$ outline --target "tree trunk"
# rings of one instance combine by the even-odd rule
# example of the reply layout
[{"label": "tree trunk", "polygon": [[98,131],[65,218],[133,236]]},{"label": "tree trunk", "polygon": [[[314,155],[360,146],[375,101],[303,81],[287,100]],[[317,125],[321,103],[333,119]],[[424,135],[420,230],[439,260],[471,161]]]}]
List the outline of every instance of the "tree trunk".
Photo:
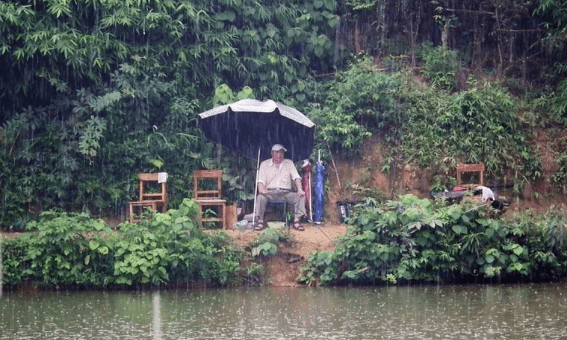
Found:
[{"label": "tree trunk", "polygon": [[[501,34],[497,33],[496,32],[497,38],[497,43],[498,55],[497,76],[499,78],[501,78],[502,74],[503,64],[502,45],[502,41]],[[497,32],[500,27],[499,14],[498,9],[496,9],[496,24]]]},{"label": "tree trunk", "polygon": [[413,20],[410,20],[410,37],[411,55],[411,67],[415,67],[416,66],[415,53],[415,41],[413,31],[414,31],[413,24]]},{"label": "tree trunk", "polygon": [[441,40],[443,48],[448,46],[447,42],[448,40],[449,29],[450,19],[446,21],[443,29],[442,32]]},{"label": "tree trunk", "polygon": [[355,51],[357,55],[361,52],[360,38],[360,35],[358,17],[355,22],[355,31],[354,35]]}]

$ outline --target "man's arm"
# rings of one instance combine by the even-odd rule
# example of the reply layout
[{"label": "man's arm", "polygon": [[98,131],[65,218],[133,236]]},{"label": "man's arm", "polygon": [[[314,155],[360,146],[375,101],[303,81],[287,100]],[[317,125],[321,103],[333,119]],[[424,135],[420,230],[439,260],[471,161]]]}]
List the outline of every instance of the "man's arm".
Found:
[{"label": "man's arm", "polygon": [[297,189],[297,193],[301,196],[305,195],[305,193],[302,187],[301,178],[296,178],[295,181],[296,186],[298,190]]},{"label": "man's arm", "polygon": [[302,187],[302,183],[301,178],[294,163],[290,160],[290,165],[289,172],[290,170],[290,175],[295,184],[297,188],[297,193],[301,196],[305,195],[305,193]]},{"label": "man's arm", "polygon": [[258,174],[258,178],[256,179],[257,183],[257,186],[259,194],[263,194],[264,195],[268,193],[268,191],[266,188],[266,182],[265,184],[266,178],[266,167],[265,162],[262,162],[259,169]]}]

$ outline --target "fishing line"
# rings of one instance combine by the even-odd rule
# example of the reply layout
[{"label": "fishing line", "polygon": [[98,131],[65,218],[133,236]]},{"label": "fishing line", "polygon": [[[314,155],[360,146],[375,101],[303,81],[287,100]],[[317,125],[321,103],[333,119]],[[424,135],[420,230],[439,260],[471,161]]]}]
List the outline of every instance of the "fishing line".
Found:
[{"label": "fishing line", "polygon": [[315,225],[316,228],[320,231],[334,244],[336,244],[336,242],[334,241],[325,233],[324,232],[319,226],[320,225]]}]

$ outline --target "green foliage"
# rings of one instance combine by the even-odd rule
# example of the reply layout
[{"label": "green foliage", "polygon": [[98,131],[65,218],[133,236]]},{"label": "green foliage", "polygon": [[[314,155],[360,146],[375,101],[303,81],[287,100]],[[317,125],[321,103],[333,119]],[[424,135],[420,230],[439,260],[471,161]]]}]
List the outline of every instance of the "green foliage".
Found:
[{"label": "green foliage", "polygon": [[445,176],[437,174],[439,175],[433,175],[433,184],[430,188],[430,191],[437,192],[441,192],[452,189],[455,186],[456,182],[455,178],[452,176]]},{"label": "green foliage", "polygon": [[[1,140],[0,163],[6,175],[0,178],[1,183],[9,183],[3,196],[5,213],[0,220],[0,224],[22,229],[30,213],[57,207],[69,210],[88,210],[97,214],[113,212],[118,215],[128,202],[136,197],[137,172],[154,172],[158,168],[169,173],[169,202],[178,205],[183,197],[189,197],[189,179],[187,174],[197,167],[196,162],[191,162],[191,152],[200,148],[203,143],[198,137],[195,114],[198,109],[196,102],[190,102],[183,98],[187,94],[183,88],[177,88],[178,82],[175,77],[163,78],[163,68],[154,61],[141,58],[131,64],[122,64],[122,72],[116,72],[111,87],[104,93],[98,96],[86,90],[79,90],[71,102],[63,101],[36,112],[27,111],[6,122],[0,131],[9,137]],[[73,111],[74,115],[62,120],[46,112]],[[123,113],[129,111],[135,113],[137,120]]]},{"label": "green foliage", "polygon": [[[383,168],[384,172],[392,173],[396,164],[411,164],[436,170],[433,175],[438,179],[434,186],[443,189],[454,185],[452,177],[456,163],[486,163],[487,175],[518,182],[518,190],[524,182],[534,180],[542,176],[541,165],[534,146],[529,143],[529,136],[516,113],[524,107],[498,84],[488,83],[480,84],[471,77],[468,90],[452,94],[444,91],[439,91],[437,86],[417,82],[409,70],[391,74],[380,71],[368,57],[351,64],[348,70],[338,73],[333,82],[327,83],[327,96],[323,104],[313,104],[308,111],[310,116],[318,126],[316,140],[318,149],[327,150],[327,145],[334,149],[343,150],[347,155],[355,156],[369,134],[377,135],[386,144],[384,158],[386,163]],[[457,70],[456,58],[447,65],[436,65],[446,62],[445,53],[451,55],[455,53],[437,48],[428,50],[431,66],[428,70],[444,73],[446,69]]]},{"label": "green foliage", "polygon": [[472,82],[469,90],[446,96],[436,94],[429,89],[421,89],[416,85],[409,84],[399,96],[408,104],[407,119],[402,149],[408,163],[445,170],[442,176],[458,162],[486,164],[487,172],[503,178],[511,173],[511,180],[523,181],[537,179],[542,175],[540,162],[536,156],[536,152],[516,117],[516,112],[520,105],[502,87],[489,83],[481,85]]},{"label": "green foliage", "polygon": [[431,47],[426,44],[422,50],[423,57],[425,64],[422,72],[429,80],[434,87],[450,91],[454,89],[456,85],[456,76],[461,67],[457,52],[444,46]]},{"label": "green foliage", "polygon": [[253,89],[246,87],[236,94],[234,94],[231,88],[226,84],[222,84],[215,89],[215,93],[213,99],[213,106],[219,106],[231,103],[239,100],[246,99],[253,99],[255,98]]},{"label": "green foliage", "polygon": [[[137,55],[155,59],[173,72],[181,72],[188,81],[208,93],[222,83],[228,81],[231,85],[252,84],[264,94],[274,91],[287,96],[292,85],[307,75],[310,68],[318,72],[327,72],[334,63],[334,47],[327,33],[339,23],[336,0],[273,2],[227,2],[212,6],[209,1],[154,1],[128,2],[105,1],[101,2],[81,1],[71,6],[68,1],[51,1],[47,3],[31,1],[5,1],[0,4],[0,38],[0,64],[12,66],[1,86],[18,108],[29,99],[48,102],[55,93],[92,85],[101,86],[108,80],[108,73],[117,69],[118,65]],[[40,88],[44,91],[33,91]]]},{"label": "green foliage", "polygon": [[90,218],[87,214],[60,213],[52,211],[47,211],[41,214],[39,221],[31,221],[26,227],[28,231],[34,232],[35,237],[30,237],[27,246],[27,250],[22,262],[29,262],[30,266],[24,273],[28,275],[30,279],[46,286],[75,284],[80,285],[89,285],[102,286],[108,284],[106,275],[109,269],[110,263],[107,258],[111,248],[107,245],[100,244],[113,233],[103,221]]},{"label": "green foliage", "polygon": [[273,256],[277,254],[277,247],[280,242],[287,243],[291,242],[288,233],[287,235],[277,230],[272,228],[268,228],[261,234],[259,238],[250,245],[252,256],[259,257],[266,257]]},{"label": "green foliage", "polygon": [[400,137],[396,133],[400,131],[400,116],[399,107],[394,94],[400,84],[393,76],[377,71],[371,59],[364,56],[359,62],[351,64],[347,71],[338,73],[334,81],[328,84],[327,96],[323,105],[314,105],[310,110],[310,116],[318,126],[316,140],[323,145],[327,144],[336,149],[343,149],[347,154],[356,155],[365,138],[371,135],[369,130],[373,129],[382,132],[387,132],[384,136],[387,142],[395,140]]},{"label": "green foliage", "polygon": [[368,9],[372,9],[376,4],[377,0],[346,0],[345,4],[353,9],[354,11]]},{"label": "green foliage", "polygon": [[345,114],[344,111],[332,111],[328,106],[322,107],[315,104],[310,110],[310,116],[315,123],[324,128],[317,130],[317,136],[323,147],[327,143],[337,149],[342,148],[348,151],[354,151],[359,149],[363,142],[365,137],[372,135],[368,130],[354,121],[354,117],[349,114]]},{"label": "green foliage", "polygon": [[103,132],[106,127],[105,121],[98,117],[91,116],[89,120],[86,121],[85,125],[85,129],[82,134],[79,138],[79,152],[89,158],[95,157],[100,147],[100,143],[99,142],[103,135]]},{"label": "green foliage", "polygon": [[547,103],[549,107],[548,109],[551,114],[555,119],[555,121],[563,126],[567,125],[567,81],[563,80],[557,86],[555,94],[551,97]]},{"label": "green foliage", "polygon": [[20,237],[4,242],[3,252],[4,266],[4,285],[13,286],[25,281],[30,281],[40,286],[53,287],[72,285],[77,286],[97,286],[101,287],[172,284],[198,282],[216,285],[237,285],[243,280],[258,280],[258,269],[247,269],[250,274],[242,273],[240,264],[245,254],[233,245],[231,239],[225,234],[219,233],[207,234],[197,228],[198,204],[186,198],[177,209],[170,209],[166,214],[156,213],[139,225],[127,223],[119,224],[119,230],[113,231],[100,220],[90,218],[87,214],[72,214],[50,211],[42,213],[41,220],[27,224],[29,232]]},{"label": "green foliage", "polygon": [[2,282],[7,285],[16,285],[20,284],[27,279],[29,272],[25,274],[27,262],[23,261],[23,256],[29,243],[29,235],[24,235],[20,237],[8,239],[9,238],[0,237],[0,243],[2,255],[2,272],[0,275],[2,278]]},{"label": "green foliage", "polygon": [[561,188],[563,193],[567,191],[567,154],[563,153],[560,153],[556,161],[558,162],[559,168],[552,176],[552,180],[555,185],[556,188]]},{"label": "green foliage", "polygon": [[[0,226],[20,230],[41,211],[59,207],[67,211],[87,211],[97,214],[121,215],[128,201],[136,199],[136,173],[159,170],[169,172],[169,202],[174,206],[190,195],[189,173],[198,168],[222,165],[226,170],[230,200],[241,199],[250,195],[249,174],[237,160],[211,162],[216,151],[201,139],[196,114],[231,98],[269,97],[300,108],[321,93],[310,74],[328,72],[337,61],[334,54],[335,47],[328,34],[338,23],[336,0],[294,1],[282,3],[228,2],[213,6],[209,1],[196,1],[118,2],[66,2],[4,1],[0,5],[0,63],[8,72],[0,75],[0,125],[0,182],[2,186]],[[230,87],[243,89],[233,97]]]},{"label": "green foliage", "polygon": [[311,254],[303,271],[303,281],[307,283],[332,284],[344,282],[367,284],[411,282],[476,282],[496,278],[500,281],[527,281],[556,280],[567,275],[567,258],[566,237],[564,225],[566,218],[553,210],[549,211],[544,221],[521,215],[515,219],[501,220],[490,218],[484,210],[464,205],[438,206],[425,199],[419,199],[412,195],[399,196],[399,201],[391,201],[379,207],[366,207],[351,218],[352,226],[333,253],[319,252]]},{"label": "green foliage", "polygon": [[114,273],[117,284],[125,284],[130,285],[134,282],[157,284],[169,281],[168,273],[166,269],[167,263],[167,251],[163,246],[163,244],[147,227],[134,225],[123,225],[121,229],[124,233],[124,238],[115,244],[116,250],[115,256]]},{"label": "green foliage", "polygon": [[542,15],[544,18],[542,25],[547,31],[546,35],[543,42],[549,48],[555,50],[562,50],[565,45],[564,35],[566,27],[567,19],[566,11],[567,3],[550,0],[539,0],[534,11],[534,15]]}]

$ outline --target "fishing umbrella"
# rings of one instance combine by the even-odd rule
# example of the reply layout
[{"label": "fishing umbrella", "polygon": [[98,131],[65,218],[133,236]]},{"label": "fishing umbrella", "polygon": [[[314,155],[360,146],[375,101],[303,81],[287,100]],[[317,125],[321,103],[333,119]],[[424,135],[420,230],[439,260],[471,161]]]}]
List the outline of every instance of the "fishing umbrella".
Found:
[{"label": "fishing umbrella", "polygon": [[[267,159],[271,157],[271,149],[274,144],[281,144],[287,149],[286,158],[296,162],[309,158],[312,151],[314,140],[314,123],[299,111],[291,107],[270,100],[262,101],[251,99],[244,99],[237,102],[217,107],[199,114],[199,124],[205,138],[221,145],[241,156],[252,159],[257,159],[257,168],[256,179],[258,174],[260,159]],[[256,184],[254,198],[258,192]],[[255,203],[253,221],[255,221]]]},{"label": "fishing umbrella", "polygon": [[312,151],[314,138],[314,123],[299,111],[293,108],[270,100],[262,101],[250,99],[244,99],[237,102],[217,107],[199,114],[199,124],[205,138],[221,145],[241,156],[252,159],[257,159],[259,150],[261,159],[268,159],[271,155],[271,147],[275,144],[281,144],[287,149],[286,158],[296,162],[309,158]]}]

